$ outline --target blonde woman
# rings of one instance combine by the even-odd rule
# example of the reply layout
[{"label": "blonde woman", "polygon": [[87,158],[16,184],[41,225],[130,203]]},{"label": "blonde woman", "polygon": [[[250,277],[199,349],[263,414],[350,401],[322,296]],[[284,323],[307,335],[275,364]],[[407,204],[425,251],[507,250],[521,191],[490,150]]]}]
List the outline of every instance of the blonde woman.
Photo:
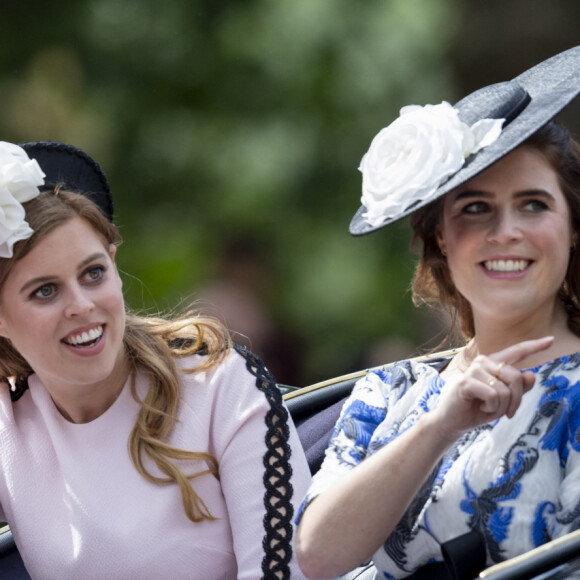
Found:
[{"label": "blonde woman", "polygon": [[210,578],[214,579],[301,578],[292,554],[292,506],[308,484],[308,470],[296,433],[271,375],[257,357],[229,342],[227,331],[216,322],[192,313],[173,320],[127,314],[115,260],[121,239],[112,221],[112,204],[107,181],[97,164],[79,149],[66,145],[40,141],[19,146],[0,142],[1,215],[0,226],[0,375],[5,384],[0,394],[0,520],[8,522],[31,578]]}]

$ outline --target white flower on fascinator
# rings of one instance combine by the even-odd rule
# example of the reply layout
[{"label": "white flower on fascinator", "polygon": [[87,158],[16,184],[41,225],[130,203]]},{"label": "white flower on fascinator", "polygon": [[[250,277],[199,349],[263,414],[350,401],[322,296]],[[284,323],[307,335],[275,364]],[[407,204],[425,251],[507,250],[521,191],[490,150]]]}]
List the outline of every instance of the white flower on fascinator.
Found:
[{"label": "white flower on fascinator", "polygon": [[44,184],[44,174],[36,160],[30,159],[24,149],[11,143],[0,141],[0,258],[10,258],[13,254],[13,247],[16,242],[30,237],[34,233],[25,219],[25,211],[22,204],[38,196],[40,186]]},{"label": "white flower on fascinator", "polygon": [[419,201],[428,200],[436,191],[440,185],[462,167],[469,156],[494,142],[500,135],[504,119],[486,119],[479,121],[470,127],[461,121],[456,110],[446,101],[438,105],[408,106],[401,109],[399,117],[375,136],[368,151],[362,159],[359,169],[363,175],[363,192],[361,203],[367,210],[362,217],[373,227],[380,226],[385,220],[395,217]]}]

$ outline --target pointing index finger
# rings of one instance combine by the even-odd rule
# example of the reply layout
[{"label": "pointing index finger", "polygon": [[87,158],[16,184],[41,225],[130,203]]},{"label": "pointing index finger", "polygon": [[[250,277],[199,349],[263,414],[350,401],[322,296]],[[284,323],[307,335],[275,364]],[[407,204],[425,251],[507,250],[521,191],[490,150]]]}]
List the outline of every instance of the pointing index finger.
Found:
[{"label": "pointing index finger", "polygon": [[499,362],[504,362],[509,365],[512,365],[523,360],[528,356],[546,349],[554,342],[554,336],[547,336],[541,338],[519,342],[501,351],[494,353],[490,358]]}]

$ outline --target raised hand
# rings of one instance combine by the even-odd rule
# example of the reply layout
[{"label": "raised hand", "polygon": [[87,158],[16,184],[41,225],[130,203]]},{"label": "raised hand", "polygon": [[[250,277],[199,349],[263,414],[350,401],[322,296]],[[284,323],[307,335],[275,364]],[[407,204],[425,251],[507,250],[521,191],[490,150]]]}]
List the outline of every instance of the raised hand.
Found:
[{"label": "raised hand", "polygon": [[487,356],[477,355],[464,373],[451,376],[445,383],[441,402],[437,409],[433,412],[440,427],[451,439],[455,439],[469,429],[496,419],[504,415],[511,418],[519,408],[523,395],[532,388],[535,380],[532,371],[522,372],[513,366],[530,355],[547,348],[553,343],[554,337],[544,337],[539,339],[524,341]]}]

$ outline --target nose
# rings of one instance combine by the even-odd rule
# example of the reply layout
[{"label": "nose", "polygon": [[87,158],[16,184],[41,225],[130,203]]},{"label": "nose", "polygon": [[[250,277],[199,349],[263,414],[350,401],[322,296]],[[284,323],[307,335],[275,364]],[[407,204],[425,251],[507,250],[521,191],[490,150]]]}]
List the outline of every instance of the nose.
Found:
[{"label": "nose", "polygon": [[490,243],[503,244],[507,244],[511,242],[518,241],[523,238],[523,234],[516,216],[508,210],[496,213],[493,219],[488,232],[487,238]]},{"label": "nose", "polygon": [[87,290],[80,287],[69,288],[68,300],[65,309],[65,316],[69,318],[80,317],[89,313],[94,309],[94,304]]}]

